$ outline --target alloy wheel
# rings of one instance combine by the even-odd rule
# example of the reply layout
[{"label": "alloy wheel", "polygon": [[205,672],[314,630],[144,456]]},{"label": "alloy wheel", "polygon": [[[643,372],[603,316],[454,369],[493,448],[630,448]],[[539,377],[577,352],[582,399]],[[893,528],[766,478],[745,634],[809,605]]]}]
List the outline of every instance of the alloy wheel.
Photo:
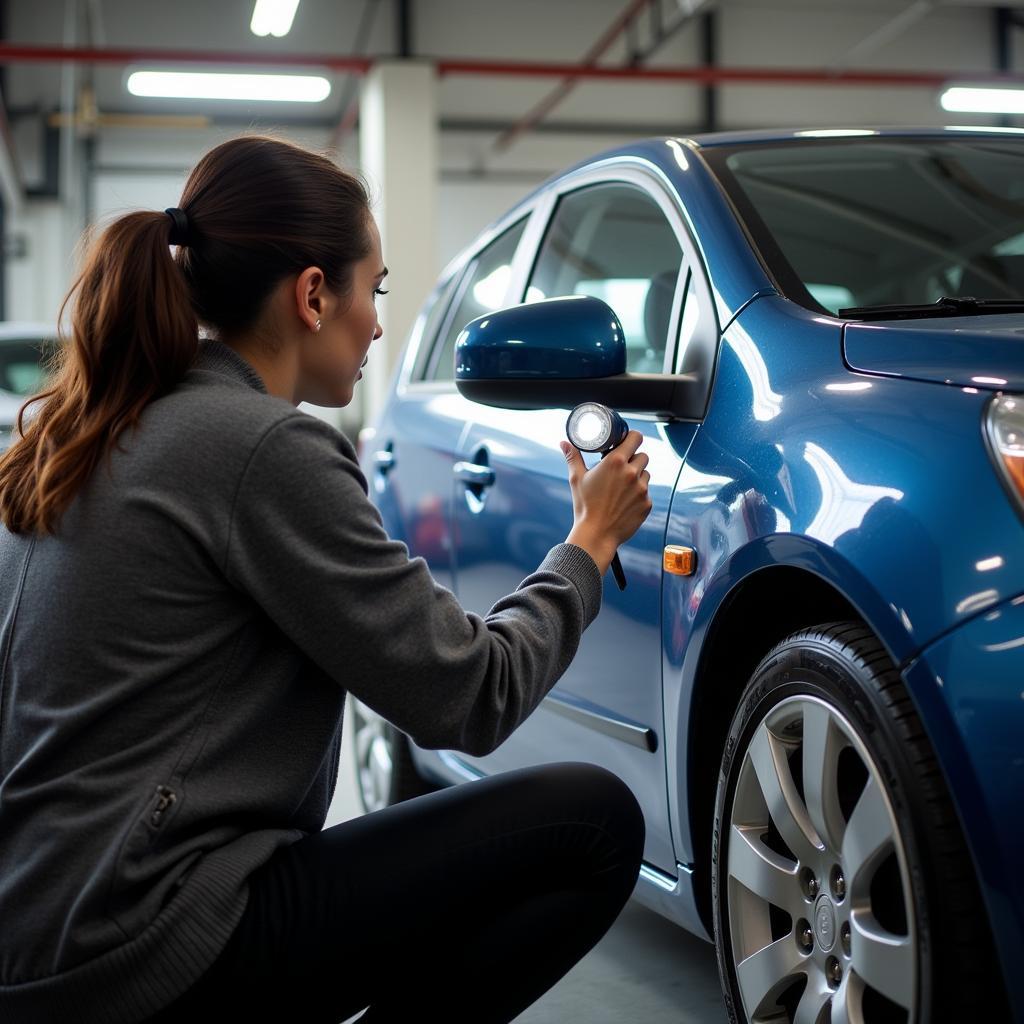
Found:
[{"label": "alloy wheel", "polygon": [[394,770],[394,752],[390,724],[370,708],[353,698],[352,707],[357,775],[363,807],[368,813],[389,806]]},{"label": "alloy wheel", "polygon": [[917,939],[906,854],[881,771],[853,726],[837,709],[818,697],[798,694],[776,704],[755,727],[741,759],[728,821],[727,866],[728,915],[732,962],[746,1018],[753,1024],[875,1024],[916,1020],[918,968]]}]

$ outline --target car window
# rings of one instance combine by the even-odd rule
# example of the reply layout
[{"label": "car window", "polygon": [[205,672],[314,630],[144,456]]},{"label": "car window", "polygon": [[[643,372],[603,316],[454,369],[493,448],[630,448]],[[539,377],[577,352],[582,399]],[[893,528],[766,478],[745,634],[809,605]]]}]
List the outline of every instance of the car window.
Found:
[{"label": "car window", "polygon": [[53,344],[37,339],[0,341],[0,389],[22,397],[33,395],[44,388],[47,374],[47,370],[44,361],[51,353]]},{"label": "car window", "polygon": [[513,258],[526,224],[526,217],[501,234],[475,257],[463,278],[453,314],[448,320],[439,342],[427,377],[434,380],[452,380],[454,376],[454,348],[456,338],[468,322],[486,313],[502,307],[510,278]]},{"label": "car window", "polygon": [[563,197],[556,208],[527,288],[526,302],[566,295],[592,295],[610,304],[622,323],[627,345],[627,369],[632,372],[660,372],[663,368],[671,311],[682,255],[676,235],[656,201],[639,187],[622,184],[601,184],[580,189]]},{"label": "car window", "polygon": [[450,277],[437,294],[436,298],[426,312],[425,320],[421,333],[413,379],[423,380],[437,332],[443,325],[452,297],[461,275],[457,273]]}]

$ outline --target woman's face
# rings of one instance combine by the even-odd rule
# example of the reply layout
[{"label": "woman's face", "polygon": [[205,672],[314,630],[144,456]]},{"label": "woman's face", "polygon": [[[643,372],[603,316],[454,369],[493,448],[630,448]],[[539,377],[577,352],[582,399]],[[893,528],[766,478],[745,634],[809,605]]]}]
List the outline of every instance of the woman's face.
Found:
[{"label": "woman's face", "polygon": [[325,289],[321,289],[322,302],[321,329],[307,336],[301,349],[297,392],[304,401],[327,407],[341,407],[349,404],[372,342],[383,334],[376,311],[376,293],[388,271],[382,260],[380,235],[374,219],[369,215],[370,252],[354,266],[351,291],[347,301],[340,301]]}]

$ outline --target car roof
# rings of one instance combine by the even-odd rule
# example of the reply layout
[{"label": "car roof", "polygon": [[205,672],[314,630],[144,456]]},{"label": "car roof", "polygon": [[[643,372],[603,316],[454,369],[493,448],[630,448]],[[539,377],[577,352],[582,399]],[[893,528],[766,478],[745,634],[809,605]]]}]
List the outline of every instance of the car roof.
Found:
[{"label": "car roof", "polygon": [[516,207],[523,205],[570,173],[610,160],[639,157],[653,159],[671,171],[671,161],[666,159],[666,144],[683,145],[698,151],[723,146],[757,145],[767,143],[804,143],[815,140],[823,141],[862,137],[897,139],[942,137],[949,139],[966,136],[1000,138],[1012,135],[1024,136],[1024,128],[949,125],[936,127],[912,126],[821,128],[787,128],[757,129],[645,137],[597,152],[556,172],[527,194]]},{"label": "car roof", "polygon": [[862,137],[901,138],[943,137],[952,138],[967,135],[1001,137],[1008,135],[1024,135],[1024,129],[980,126],[960,126],[951,125],[938,127],[910,126],[823,128],[783,128],[718,132],[687,135],[676,137],[700,148],[762,143]]}]

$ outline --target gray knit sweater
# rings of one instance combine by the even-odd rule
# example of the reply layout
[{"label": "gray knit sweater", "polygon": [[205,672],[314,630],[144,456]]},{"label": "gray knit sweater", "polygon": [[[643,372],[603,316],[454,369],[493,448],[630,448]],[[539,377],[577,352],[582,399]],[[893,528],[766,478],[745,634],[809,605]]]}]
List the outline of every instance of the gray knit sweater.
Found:
[{"label": "gray knit sweater", "polygon": [[55,537],[13,535],[0,526],[0,1023],[131,1023],[154,1013],[185,991],[218,956],[246,906],[246,877],[281,847],[322,828],[336,777],[344,696],[350,691],[424,746],[484,754],[498,745],[532,712],[568,665],[601,602],[601,581],[594,560],[575,544],[556,545],[533,574],[482,618],[463,611],[452,593],[433,582],[425,563],[386,536],[348,440],[333,428],[271,395],[250,365],[225,344],[203,340],[196,364],[176,390],[154,402],[70,506]]}]

